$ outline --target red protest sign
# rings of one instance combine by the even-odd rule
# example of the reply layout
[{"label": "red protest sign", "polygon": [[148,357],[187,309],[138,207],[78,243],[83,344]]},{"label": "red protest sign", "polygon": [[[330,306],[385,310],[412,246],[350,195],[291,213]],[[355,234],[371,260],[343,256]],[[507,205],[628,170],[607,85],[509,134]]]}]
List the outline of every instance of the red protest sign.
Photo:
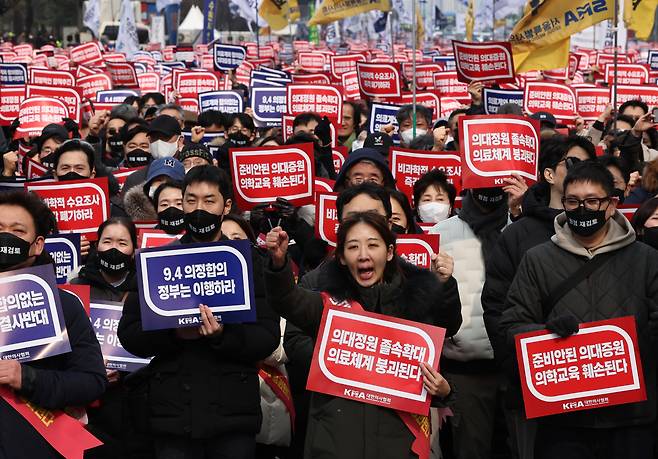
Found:
[{"label": "red protest sign", "polygon": [[555,414],[636,402],[647,400],[642,367],[637,341],[635,319],[631,316],[581,324],[578,333],[565,339],[544,330],[516,335],[515,340],[526,414],[528,419]]},{"label": "red protest sign", "polygon": [[308,85],[312,84],[323,85],[330,85],[331,81],[328,75],[317,73],[312,74],[293,74],[292,77],[293,83],[298,84],[304,84]]},{"label": "red protest sign", "polygon": [[461,160],[460,156],[446,152],[436,152],[420,150],[415,150],[392,147],[389,154],[389,162],[392,174],[395,179],[397,188],[405,194],[411,203],[413,203],[413,184],[424,174],[434,169],[439,169],[445,172],[449,182],[453,184],[459,194],[461,187],[461,177],[462,173]]},{"label": "red protest sign", "polygon": [[339,221],[336,207],[337,193],[329,192],[316,192],[315,209],[315,233],[317,237],[327,242],[332,247],[336,247],[337,238],[336,235],[339,224]]},{"label": "red protest sign", "polygon": [[81,64],[87,64],[92,62],[99,61],[102,57],[101,50],[97,42],[90,42],[75,47],[70,50],[70,59],[74,62]]},{"label": "red protest sign", "polygon": [[494,116],[469,116],[461,117],[459,121],[459,134],[463,165],[462,184],[464,188],[480,188],[504,186],[503,178],[510,177],[512,173],[518,174],[530,182],[537,181],[539,148],[539,121],[516,116],[500,115]]},{"label": "red protest sign", "polygon": [[315,177],[314,182],[314,191],[316,194],[325,192],[329,193],[333,192],[333,189],[335,185],[335,180],[325,178]]},{"label": "red protest sign", "polygon": [[[622,85],[639,85],[648,84],[650,80],[650,72],[647,64],[621,64],[617,63],[617,84]],[[606,64],[604,76],[605,81],[611,86],[614,82],[614,64]]]},{"label": "red protest sign", "polygon": [[0,125],[9,126],[19,115],[19,110],[21,102],[25,99],[26,86],[0,86]]},{"label": "red protest sign", "polygon": [[401,80],[399,70],[399,65],[387,63],[373,63],[357,62],[357,73],[360,91],[366,96],[375,97],[398,97],[401,93]]},{"label": "red protest sign", "polygon": [[463,107],[463,104],[458,100],[453,98],[445,97],[440,97],[440,112],[438,118],[447,119],[452,112]]},{"label": "red protest sign", "polygon": [[80,90],[83,98],[85,98],[96,101],[96,91],[104,91],[112,89],[112,82],[109,76],[105,73],[101,73],[77,78],[77,86]]},{"label": "red protest sign", "polygon": [[430,270],[432,262],[431,257],[439,252],[439,246],[440,234],[403,234],[396,237],[396,253],[410,263],[418,267]]},{"label": "red protest sign", "polygon": [[[434,89],[434,74],[443,70],[442,66],[439,64],[417,64],[416,67],[415,77],[416,81],[416,86],[421,89]],[[406,77],[410,80],[413,78],[413,64],[405,63],[403,66],[403,70]]]},{"label": "red protest sign", "polygon": [[50,208],[53,212],[57,220],[59,230],[84,234],[89,240],[95,240],[98,226],[109,218],[109,206],[107,177],[100,178],[59,182],[34,182],[25,184],[26,191],[32,191],[38,194]]},{"label": "red protest sign", "polygon": [[446,330],[437,327],[356,309],[347,309],[334,300],[335,307],[325,307],[316,342],[306,389],[317,392],[427,416],[431,397],[424,388],[419,363],[426,362],[436,369]]},{"label": "red protest sign", "polygon": [[524,89],[524,109],[528,114],[532,114],[543,111],[549,112],[559,119],[571,122],[576,114],[576,99],[573,90],[568,86],[554,83],[538,82],[527,82]]},{"label": "red protest sign", "polygon": [[586,87],[577,87],[575,91],[577,103],[578,114],[586,121],[594,121],[604,112],[606,107],[610,102],[610,89],[606,88]]},{"label": "red protest sign", "polygon": [[151,229],[142,229],[144,228],[138,230],[138,245],[140,249],[146,248],[159,247],[169,244],[176,239],[180,239],[183,234],[174,235],[166,234],[163,230]]},{"label": "red protest sign", "polygon": [[299,206],[313,203],[313,194],[314,160],[313,147],[311,143],[286,146],[230,149],[229,153],[233,185],[237,202],[241,209],[246,210],[256,205],[275,201],[278,196],[287,199],[295,206]]},{"label": "red protest sign", "polygon": [[321,116],[326,116],[335,123],[342,123],[342,108],[343,104],[341,92],[335,87],[328,85],[311,85],[289,84],[286,89],[288,114],[295,116],[302,113],[311,112],[317,113]]},{"label": "red protest sign", "polygon": [[[45,176],[48,173],[49,169],[31,158],[27,157],[26,166],[25,176],[29,179],[33,179]],[[19,156],[25,156],[20,154],[19,154]]]},{"label": "red protest sign", "polygon": [[[617,103],[622,104],[627,101],[640,99],[650,107],[658,106],[658,87],[649,85],[645,86],[633,85],[616,85],[617,99]],[[615,88],[614,86],[611,90],[614,95]],[[614,99],[613,95],[610,99]]]},{"label": "red protest sign", "polygon": [[359,85],[359,81],[357,71],[350,71],[342,74],[343,95],[345,100],[357,100],[361,98],[361,94]]},{"label": "red protest sign", "polygon": [[[434,92],[418,92],[416,95],[416,104],[423,105],[432,110],[433,116],[436,119],[439,112],[440,102],[439,96]],[[413,104],[413,93],[403,93],[400,97],[392,98],[382,98],[388,103],[398,105]]]},{"label": "red protest sign", "polygon": [[[615,54],[611,53],[604,52],[602,53],[596,53],[596,66],[600,69],[602,69],[608,64],[614,63],[615,59]],[[619,63],[630,63],[627,55],[618,53],[616,57]]]},{"label": "red protest sign", "polygon": [[219,79],[216,74],[209,72],[176,72],[174,75],[174,87],[178,92],[181,98],[198,98],[198,94],[200,93],[219,90]]},{"label": "red protest sign", "polygon": [[298,59],[299,67],[303,70],[310,73],[316,73],[324,71],[324,67],[326,63],[326,57],[324,54],[315,52],[300,52],[298,55]]},{"label": "red protest sign", "polygon": [[59,71],[47,69],[30,68],[30,83],[34,85],[50,86],[55,87],[63,87],[72,88],[76,86],[76,80],[73,74],[67,71]]},{"label": "red protest sign", "polygon": [[351,54],[349,55],[343,55],[337,56],[333,55],[329,57],[330,63],[330,70],[332,78],[337,81],[340,81],[343,75],[348,72],[357,71],[357,62],[366,62],[365,56],[361,54]]},{"label": "red protest sign", "polygon": [[161,92],[161,84],[160,75],[155,72],[145,72],[137,76],[138,78],[139,87],[142,93],[155,92]]},{"label": "red protest sign", "polygon": [[467,83],[474,81],[495,81],[499,83],[510,83],[515,81],[515,73],[511,46],[509,42],[491,42],[475,43],[463,42],[452,40],[455,59],[456,69],[459,81]]},{"label": "red protest sign", "polygon": [[62,290],[66,291],[74,296],[79,299],[88,316],[89,316],[90,312],[90,285],[76,284],[60,284],[56,286]]},{"label": "red protest sign", "polygon": [[114,62],[106,61],[105,65],[112,81],[113,85],[116,87],[122,87],[135,88],[139,87],[136,71],[132,63],[126,62]]},{"label": "red protest sign", "polygon": [[332,157],[334,168],[337,175],[343,165],[348,154],[347,147],[343,146],[337,146],[332,149]]},{"label": "red protest sign", "polygon": [[141,169],[141,167],[136,167],[134,168],[120,168],[112,172],[112,173],[116,180],[119,186],[120,191],[121,190],[127,179],[130,175],[136,171]]},{"label": "red protest sign", "polygon": [[29,84],[31,85],[27,85],[26,94],[26,98],[53,98],[62,102],[66,105],[68,114],[66,116],[80,125],[81,119],[81,107],[80,109],[81,97],[77,90],[73,88],[63,87],[58,87],[40,86]]},{"label": "red protest sign", "polygon": [[189,97],[181,98],[177,99],[178,104],[183,110],[198,114],[199,112],[199,104],[198,99]]},{"label": "red protest sign", "polygon": [[69,117],[68,108],[63,102],[57,99],[45,97],[26,98],[19,106],[19,112],[18,116],[20,124],[15,133],[14,137],[18,138],[40,136],[43,128],[49,124],[54,123],[61,123],[63,118]]},{"label": "red protest sign", "polygon": [[434,87],[438,90],[441,97],[455,98],[461,101],[470,101],[470,96],[468,92],[468,85],[458,80],[458,76],[456,71],[442,71],[434,74]]}]

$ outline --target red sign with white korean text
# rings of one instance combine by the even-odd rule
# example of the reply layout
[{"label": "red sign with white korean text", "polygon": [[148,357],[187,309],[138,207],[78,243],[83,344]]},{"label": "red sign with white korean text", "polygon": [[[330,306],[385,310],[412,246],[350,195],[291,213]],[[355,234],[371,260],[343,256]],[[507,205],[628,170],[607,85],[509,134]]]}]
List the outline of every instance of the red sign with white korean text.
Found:
[{"label": "red sign with white korean text", "polygon": [[462,186],[467,189],[493,187],[504,185],[503,179],[510,177],[514,173],[518,174],[531,184],[537,180],[539,148],[539,121],[516,116],[500,115],[493,116],[464,116],[459,119],[459,143],[462,150]]},{"label": "red sign with white korean text", "polygon": [[169,244],[176,239],[180,239],[183,234],[174,235],[166,234],[163,230],[153,229],[138,229],[138,245],[140,249],[146,248],[159,247]]},{"label": "red sign with white korean text", "polygon": [[[439,64],[417,64],[415,73],[416,79],[416,86],[420,89],[434,89],[434,74],[443,70],[443,67]],[[410,81],[413,77],[413,64],[409,63],[406,63],[402,65],[404,76]]]},{"label": "red sign with white korean text", "polygon": [[176,72],[174,75],[174,87],[178,92],[181,98],[192,98],[197,99],[199,93],[219,90],[219,79],[216,74],[209,72]]},{"label": "red sign with white korean text", "polygon": [[426,362],[436,369],[446,330],[437,327],[388,316],[368,312],[333,301],[336,306],[325,307],[316,342],[307,384],[308,390],[426,416],[429,411],[430,397],[423,385],[420,362]]},{"label": "red sign with white korean text", "polygon": [[112,172],[112,173],[116,180],[119,186],[120,191],[122,189],[128,177],[133,173],[142,167],[137,167],[135,168],[120,168]]},{"label": "red sign with white korean text", "polygon": [[229,153],[234,192],[238,205],[242,210],[247,210],[258,204],[273,202],[278,196],[287,199],[294,205],[299,206],[313,204],[314,178],[314,162],[313,145],[309,143],[295,145],[267,147],[230,149]]},{"label": "red sign with white korean text", "polygon": [[348,55],[329,56],[330,64],[330,69],[331,75],[336,81],[340,81],[342,76],[346,73],[356,71],[358,62],[366,62],[365,56],[361,54],[352,54]]},{"label": "red sign with white korean text", "polygon": [[105,65],[110,76],[113,84],[115,87],[138,88],[139,86],[135,69],[132,63],[126,62],[111,62],[107,61]]},{"label": "red sign with white korean text", "polygon": [[[622,85],[639,85],[648,84],[650,80],[650,72],[647,64],[621,64],[617,63],[617,84]],[[604,80],[610,85],[612,85],[614,81],[614,64],[607,64],[605,67]]]},{"label": "red sign with white korean text", "polygon": [[528,419],[550,415],[643,401],[647,399],[642,367],[637,341],[635,318],[629,316],[619,318],[581,324],[578,333],[565,339],[544,330],[520,334],[515,337],[516,347],[526,414]]},{"label": "red sign with white korean text", "polygon": [[[438,119],[437,115],[439,111],[440,103],[439,96],[434,92],[418,92],[416,95],[416,104],[424,105],[432,110],[432,115],[434,119]],[[383,100],[387,103],[398,105],[413,104],[413,94],[404,92],[400,97],[392,98],[384,98]]]},{"label": "red sign with white korean text", "polygon": [[324,71],[324,67],[326,63],[326,57],[323,53],[309,52],[300,52],[298,55],[298,59],[299,67],[303,70],[310,73],[316,73]]},{"label": "red sign with white korean text", "polygon": [[606,107],[610,102],[610,89],[604,88],[581,87],[575,89],[578,113],[585,121],[594,121],[604,112]]},{"label": "red sign with white korean text", "polygon": [[90,64],[94,64],[102,59],[101,50],[97,42],[90,42],[75,47],[71,49],[70,54],[70,59],[74,62],[85,65]]},{"label": "red sign with white korean text", "polygon": [[410,263],[418,267],[430,270],[432,262],[431,257],[439,252],[439,246],[440,234],[403,234],[396,237],[396,253]]},{"label": "red sign with white korean text", "polygon": [[357,100],[361,98],[358,75],[356,71],[350,71],[342,74],[343,95],[345,100]]},{"label": "red sign with white korean text", "polygon": [[60,87],[38,86],[30,84],[31,85],[27,85],[26,94],[26,98],[53,98],[58,100],[65,104],[68,112],[67,116],[80,125],[81,119],[81,107],[80,109],[81,97],[76,88]]},{"label": "red sign with white korean text", "polygon": [[[34,179],[42,177],[48,174],[49,169],[31,158],[27,157],[26,159],[25,176],[29,179]],[[19,154],[19,157],[23,157],[25,155]]]},{"label": "red sign with white korean text", "polygon": [[35,97],[26,99],[20,104],[18,117],[20,124],[15,133],[14,138],[20,138],[37,136],[41,135],[42,129],[49,124],[54,123],[61,123],[63,118],[69,117],[68,109],[64,103],[57,99],[46,97]]},{"label": "red sign with white korean text", "polygon": [[96,232],[100,224],[109,219],[109,205],[107,177],[59,182],[37,183],[25,183],[25,190],[37,193],[52,210],[57,220],[59,230],[63,232],[69,231],[85,235],[89,239],[94,241],[97,237]]},{"label": "red sign with white korean text", "polygon": [[18,117],[20,105],[25,98],[26,86],[0,86],[0,125],[7,126],[9,125]]},{"label": "red sign with white korean text", "polygon": [[373,63],[357,62],[357,73],[360,91],[366,96],[375,97],[398,97],[401,93],[401,81],[399,69],[399,65],[390,63]]},{"label": "red sign with white korean text", "polygon": [[336,247],[337,237],[336,235],[339,222],[336,206],[336,202],[338,194],[331,192],[316,192],[315,209],[315,232],[317,237],[327,242],[332,247]]},{"label": "red sign with white korean text", "polygon": [[461,102],[466,102],[470,101],[470,96],[468,92],[468,85],[458,80],[458,76],[456,71],[442,71],[434,74],[434,85],[436,90],[438,90],[441,97],[446,97],[458,99]]},{"label": "red sign with white korean text", "polygon": [[312,85],[290,84],[286,87],[287,101],[287,110],[289,115],[296,116],[302,113],[313,112],[322,116],[326,116],[335,123],[342,123],[342,108],[343,104],[341,92],[335,87],[328,85]]},{"label": "red sign with white korean text", "polygon": [[567,121],[572,121],[576,115],[576,98],[572,89],[568,86],[556,83],[534,82],[527,82],[524,89],[524,109],[528,114],[532,114],[543,111],[549,112],[559,119]]},{"label": "red sign with white korean text", "polygon": [[458,100],[453,98],[445,97],[440,97],[440,112],[438,118],[443,119],[447,119],[452,112],[463,107],[463,104]]},{"label": "red sign with white korean text", "polygon": [[449,182],[453,184],[459,194],[461,187],[461,177],[462,173],[461,160],[459,155],[448,152],[437,152],[421,150],[415,150],[392,147],[389,154],[389,162],[392,174],[395,179],[397,188],[407,196],[411,204],[413,204],[413,185],[424,174],[434,169],[439,169],[445,172]]},{"label": "red sign with white korean text", "polygon": [[319,73],[312,74],[293,74],[292,77],[293,83],[298,84],[307,84],[329,85],[331,81],[328,75]]},{"label": "red sign with white korean text", "polygon": [[[608,64],[614,63],[615,57],[614,53],[596,53],[596,66],[602,70]],[[617,56],[618,63],[630,63],[627,55],[619,53]]]},{"label": "red sign with white korean text", "polygon": [[142,93],[155,92],[161,92],[161,83],[159,74],[155,72],[148,72],[137,75],[139,86]]},{"label": "red sign with white korean text", "polygon": [[[617,97],[617,103],[620,105],[627,101],[639,99],[646,103],[650,107],[658,106],[658,87],[649,85],[644,86],[634,85],[616,85]],[[615,86],[610,90],[615,92]]]},{"label": "red sign with white korean text", "polygon": [[348,154],[347,147],[345,146],[337,146],[332,149],[332,159],[334,167],[337,175],[343,165]]},{"label": "red sign with white korean text", "polygon": [[96,92],[99,91],[112,90],[112,82],[109,76],[104,73],[97,74],[81,77],[77,79],[77,87],[80,89],[82,97],[95,101],[96,99]]},{"label": "red sign with white korean text", "polygon": [[72,88],[76,86],[76,80],[73,74],[67,71],[59,71],[47,69],[34,68],[30,68],[30,78],[29,80],[31,84],[36,85]]},{"label": "red sign with white korean text", "polygon": [[467,83],[474,81],[495,81],[499,83],[510,83],[515,81],[515,74],[511,46],[509,42],[493,42],[473,43],[456,41],[452,40],[455,59],[456,69],[459,81]]}]

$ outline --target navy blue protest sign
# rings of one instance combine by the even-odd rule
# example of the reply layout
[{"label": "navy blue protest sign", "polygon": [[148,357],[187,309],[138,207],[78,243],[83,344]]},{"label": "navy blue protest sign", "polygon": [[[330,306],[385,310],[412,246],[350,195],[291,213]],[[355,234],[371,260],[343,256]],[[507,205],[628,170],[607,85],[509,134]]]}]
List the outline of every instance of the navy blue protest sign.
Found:
[{"label": "navy blue protest sign", "polygon": [[122,314],[123,307],[122,303],[112,302],[92,302],[90,305],[90,319],[97,339],[100,345],[107,369],[117,370],[129,372],[135,371],[147,365],[151,359],[140,358],[126,351],[121,344],[117,334],[118,325]]},{"label": "navy blue protest sign", "polygon": [[287,91],[285,87],[276,88],[266,87],[252,87],[251,92],[250,102],[253,113],[253,117],[256,125],[260,127],[281,126],[282,120],[282,115],[287,112]]},{"label": "navy blue protest sign", "polygon": [[138,251],[137,258],[138,287],[140,298],[142,324],[143,330],[149,330],[201,326],[199,305],[204,304],[210,307],[216,317],[224,323],[255,322],[256,315],[253,286],[251,247],[249,242],[236,240],[207,244],[172,245]]},{"label": "navy blue protest sign", "polygon": [[65,233],[48,236],[45,241],[45,248],[54,261],[56,278],[58,284],[66,284],[69,273],[77,271],[80,265],[80,249],[81,235],[78,233]]},{"label": "navy blue protest sign", "polygon": [[285,87],[285,83],[282,83],[268,80],[258,79],[252,79],[251,82],[251,87],[253,88],[274,87]]},{"label": "navy blue protest sign", "polygon": [[[13,271],[0,273],[0,358],[4,360],[32,361],[55,355],[66,353],[71,350],[67,334],[54,272],[51,265],[42,265]],[[1,246],[0,250],[9,249]]]},{"label": "navy blue protest sign", "polygon": [[18,63],[2,63],[0,66],[0,85],[24,85],[28,83],[28,73],[26,64]]},{"label": "navy blue protest sign", "polygon": [[649,50],[647,61],[650,67],[650,70],[654,71],[658,70],[658,50]]},{"label": "navy blue protest sign", "polygon": [[393,137],[392,137],[394,144],[398,145],[400,140],[398,130],[398,125],[396,116],[400,106],[387,104],[373,103],[370,114],[369,123],[369,132],[372,133],[382,132],[382,128],[387,125],[393,125],[395,128]]},{"label": "navy blue protest sign", "polygon": [[119,90],[109,90],[97,91],[96,96],[96,101],[100,103],[115,103],[119,104],[123,102],[127,97],[132,96],[139,96],[139,92],[133,90],[125,89]]},{"label": "navy blue protest sign", "polygon": [[215,43],[213,47],[213,59],[215,70],[220,70],[224,71],[229,70],[233,70],[240,66],[246,57],[246,50],[243,46],[223,44],[221,43]]},{"label": "navy blue protest sign", "polygon": [[484,88],[483,93],[483,102],[486,114],[492,115],[497,114],[498,108],[503,105],[509,103],[517,104],[521,107],[523,107],[524,90],[506,90],[500,89]]},{"label": "navy blue protest sign", "polygon": [[446,71],[452,71],[456,69],[456,65],[455,61],[454,56],[433,56],[432,59],[433,63],[443,64],[445,72]]},{"label": "navy blue protest sign", "polygon": [[243,112],[243,99],[240,93],[236,91],[227,90],[225,91],[215,91],[203,92],[198,95],[199,109],[202,112],[209,110],[216,110],[221,112],[230,114]]},{"label": "navy blue protest sign", "polygon": [[288,80],[289,81],[291,81],[291,77],[290,74],[282,70],[274,69],[264,66],[260,65],[258,71],[259,72],[263,74],[269,74],[277,78],[284,78]]}]

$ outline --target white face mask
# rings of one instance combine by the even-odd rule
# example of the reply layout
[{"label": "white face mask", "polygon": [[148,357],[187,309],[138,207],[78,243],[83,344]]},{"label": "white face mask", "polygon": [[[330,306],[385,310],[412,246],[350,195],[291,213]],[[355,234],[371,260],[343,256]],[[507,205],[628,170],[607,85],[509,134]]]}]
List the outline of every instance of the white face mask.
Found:
[{"label": "white face mask", "polygon": [[[414,138],[413,133],[413,129],[408,129],[408,130],[401,132],[400,135],[401,141],[407,145],[409,145]],[[424,135],[427,134],[427,130],[417,128],[416,131],[416,137],[419,137]]]},{"label": "white face mask", "polygon": [[153,159],[173,157],[176,153],[178,149],[178,140],[172,143],[161,140],[158,140],[150,144],[149,151]]},{"label": "white face mask", "polygon": [[354,140],[352,144],[352,151],[354,151],[363,148],[364,141]]},{"label": "white face mask", "polygon": [[442,202],[429,202],[418,205],[418,214],[423,223],[437,223],[444,220],[448,218],[450,210],[450,205]]}]

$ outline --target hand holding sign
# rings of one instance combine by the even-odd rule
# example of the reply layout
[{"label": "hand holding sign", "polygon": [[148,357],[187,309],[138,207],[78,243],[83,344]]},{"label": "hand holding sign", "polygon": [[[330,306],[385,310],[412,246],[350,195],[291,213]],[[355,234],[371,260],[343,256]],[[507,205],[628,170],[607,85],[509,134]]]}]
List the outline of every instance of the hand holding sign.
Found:
[{"label": "hand holding sign", "polygon": [[521,205],[524,196],[528,189],[525,179],[518,174],[513,173],[511,177],[502,179],[505,184],[502,188],[508,195],[508,207],[511,214],[515,217],[519,217],[522,211]]},{"label": "hand holding sign", "polygon": [[287,233],[279,226],[278,226],[269,231],[266,237],[266,246],[270,254],[274,268],[279,269],[285,265],[289,239]]},{"label": "hand holding sign", "polygon": [[222,333],[224,328],[223,324],[219,323],[208,306],[202,304],[199,306],[202,320],[202,324],[199,328],[199,332],[201,336],[211,337],[216,336]]},{"label": "hand holding sign", "polygon": [[440,282],[444,283],[448,281],[453,274],[454,266],[454,261],[452,257],[444,252],[440,252],[437,254],[432,255],[432,271],[436,273],[440,281]]},{"label": "hand holding sign", "polygon": [[426,362],[421,362],[420,365],[423,378],[423,384],[429,394],[434,397],[445,398],[450,394],[451,388],[446,379],[436,370]]},{"label": "hand holding sign", "polygon": [[10,387],[15,390],[20,390],[22,386],[22,371],[20,362],[16,360],[2,360],[0,363],[0,384],[6,385]]},{"label": "hand holding sign", "polygon": [[468,91],[471,97],[472,105],[476,105],[478,106],[482,104],[483,90],[484,86],[482,82],[477,81],[473,81],[468,84]]}]

